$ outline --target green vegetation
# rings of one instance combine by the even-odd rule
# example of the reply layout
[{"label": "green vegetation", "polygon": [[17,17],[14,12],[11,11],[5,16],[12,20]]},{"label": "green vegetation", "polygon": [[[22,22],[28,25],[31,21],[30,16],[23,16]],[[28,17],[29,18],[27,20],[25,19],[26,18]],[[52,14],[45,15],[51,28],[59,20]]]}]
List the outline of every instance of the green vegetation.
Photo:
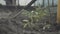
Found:
[{"label": "green vegetation", "polygon": [[33,29],[33,28],[36,29],[37,28],[38,30],[39,27],[37,23],[39,23],[40,20],[44,18],[44,16],[47,16],[48,15],[48,11],[49,10],[45,9],[44,10],[39,7],[37,8],[35,9],[37,10],[29,11],[24,10],[22,13],[22,15],[29,17],[29,19],[27,20],[23,20],[24,26],[24,28],[28,28]]}]

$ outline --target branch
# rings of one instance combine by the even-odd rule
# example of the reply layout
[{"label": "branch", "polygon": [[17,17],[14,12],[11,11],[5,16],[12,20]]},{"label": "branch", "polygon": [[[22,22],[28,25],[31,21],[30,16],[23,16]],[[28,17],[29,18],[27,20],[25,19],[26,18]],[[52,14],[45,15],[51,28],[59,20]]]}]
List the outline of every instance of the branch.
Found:
[{"label": "branch", "polygon": [[30,3],[29,2],[27,6],[25,6],[25,9],[31,6],[36,0],[32,0]]}]

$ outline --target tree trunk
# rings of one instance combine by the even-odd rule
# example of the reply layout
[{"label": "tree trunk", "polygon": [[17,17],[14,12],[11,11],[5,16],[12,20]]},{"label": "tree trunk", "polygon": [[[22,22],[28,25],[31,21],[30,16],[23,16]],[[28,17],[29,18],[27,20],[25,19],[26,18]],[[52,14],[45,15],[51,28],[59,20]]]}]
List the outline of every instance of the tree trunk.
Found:
[{"label": "tree trunk", "polygon": [[52,5],[54,8],[54,0],[52,0]]},{"label": "tree trunk", "polygon": [[[43,9],[45,5],[44,4],[45,4],[45,0],[43,0],[43,6],[42,5]],[[44,12],[44,9],[43,10]]]}]

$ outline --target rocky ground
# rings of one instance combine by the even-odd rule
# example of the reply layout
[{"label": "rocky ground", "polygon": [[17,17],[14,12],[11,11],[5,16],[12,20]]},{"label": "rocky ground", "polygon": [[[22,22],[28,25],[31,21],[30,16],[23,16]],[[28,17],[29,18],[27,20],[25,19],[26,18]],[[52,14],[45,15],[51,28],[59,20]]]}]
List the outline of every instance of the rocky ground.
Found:
[{"label": "rocky ground", "polygon": [[[9,19],[5,19],[11,14],[11,11],[10,13],[8,9],[7,12],[3,12],[4,10],[0,10],[1,11],[0,14],[0,34],[60,34],[59,32],[54,30],[54,32],[49,32],[47,31],[48,32],[44,31],[30,30],[27,30],[23,28],[23,25],[22,20],[24,19],[28,19],[28,17],[24,16],[21,15],[14,19],[8,20]],[[56,18],[55,16],[50,19],[54,18],[53,19],[52,22],[56,22],[55,21],[55,17]],[[45,18],[42,22],[45,20],[47,20],[47,21],[49,20]],[[42,23],[37,23],[40,25]],[[41,30],[41,29],[40,28],[40,30]],[[6,10],[5,10],[5,11],[6,11]],[[53,20],[54,20],[54,21],[53,21]]]}]

